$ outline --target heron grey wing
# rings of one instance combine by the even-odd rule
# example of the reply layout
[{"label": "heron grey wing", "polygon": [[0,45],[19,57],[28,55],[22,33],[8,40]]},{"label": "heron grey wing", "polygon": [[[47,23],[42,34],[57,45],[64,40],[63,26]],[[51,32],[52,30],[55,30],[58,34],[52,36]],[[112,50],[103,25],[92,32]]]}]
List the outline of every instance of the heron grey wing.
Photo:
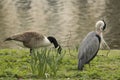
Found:
[{"label": "heron grey wing", "polygon": [[97,37],[93,37],[95,38],[92,38],[91,42],[88,44],[88,48],[86,48],[86,56],[87,58],[86,63],[90,63],[88,62],[91,61],[96,55],[99,49],[100,45],[100,43]]},{"label": "heron grey wing", "polygon": [[78,55],[79,59],[83,59],[84,63],[85,63],[92,59],[96,54],[99,48],[99,41],[96,36],[96,33],[95,32],[92,32],[88,33],[88,34],[85,38],[81,44],[80,49],[78,50],[80,50]]},{"label": "heron grey wing", "polygon": [[86,51],[86,50],[88,46],[89,41],[92,39],[93,38],[91,38],[94,32],[91,32],[87,34],[87,35],[83,40],[80,45],[79,49],[78,58],[81,58]]}]

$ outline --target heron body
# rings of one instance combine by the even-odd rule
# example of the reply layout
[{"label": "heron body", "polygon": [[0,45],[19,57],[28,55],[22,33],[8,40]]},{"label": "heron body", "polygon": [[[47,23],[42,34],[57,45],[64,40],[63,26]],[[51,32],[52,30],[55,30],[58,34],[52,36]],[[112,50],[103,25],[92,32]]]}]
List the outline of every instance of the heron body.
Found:
[{"label": "heron body", "polygon": [[89,64],[89,63],[96,55],[99,49],[101,40],[100,36],[95,32],[94,31],[89,33],[88,34],[84,39],[82,42],[80,47],[79,50],[78,59],[79,57],[78,68],[80,70],[82,70],[84,66],[84,64]]},{"label": "heron body", "polygon": [[89,64],[91,60],[93,60],[97,54],[99,50],[101,42],[103,41],[102,32],[103,31],[105,30],[106,26],[105,22],[101,20],[97,22],[95,26],[96,26],[96,31],[89,32],[85,38],[83,40],[80,45],[78,55],[78,70],[83,70],[83,68],[85,64]]},{"label": "heron body", "polygon": [[53,44],[56,49],[57,47],[60,54],[61,50],[61,46],[60,46],[55,38],[51,36],[47,37],[39,33],[35,32],[25,32],[21,34],[16,34],[5,39],[5,41],[15,40],[16,41],[22,42],[25,47],[30,48],[30,52],[34,49],[42,47],[46,47],[52,44]]}]

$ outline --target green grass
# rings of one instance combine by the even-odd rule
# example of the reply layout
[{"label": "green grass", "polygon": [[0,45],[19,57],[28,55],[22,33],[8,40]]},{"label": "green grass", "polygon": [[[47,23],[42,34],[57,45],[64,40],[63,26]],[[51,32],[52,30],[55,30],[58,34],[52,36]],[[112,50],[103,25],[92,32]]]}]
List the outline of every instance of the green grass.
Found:
[{"label": "green grass", "polygon": [[[61,61],[60,62],[58,66],[59,66],[55,77],[54,77],[50,75],[45,79],[48,80],[82,80],[120,80],[120,50],[111,50],[108,57],[106,57],[107,50],[100,50],[97,56],[91,62],[90,68],[89,65],[85,65],[84,70],[82,71],[78,71],[77,68],[77,54],[78,54],[76,50],[70,50],[70,51],[66,49],[67,50],[63,50],[63,53],[65,53],[65,55]],[[26,80],[31,79],[33,80],[40,79],[38,80],[43,79],[37,75],[32,73],[31,66],[31,57],[29,55],[29,50],[23,49],[24,50],[14,49],[1,49],[0,52],[0,80],[15,80],[22,79]]]}]

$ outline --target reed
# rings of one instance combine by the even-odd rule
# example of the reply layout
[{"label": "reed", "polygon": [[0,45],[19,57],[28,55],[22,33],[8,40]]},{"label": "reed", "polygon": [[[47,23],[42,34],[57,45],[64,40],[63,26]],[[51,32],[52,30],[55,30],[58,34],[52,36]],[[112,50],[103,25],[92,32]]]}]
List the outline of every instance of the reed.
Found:
[{"label": "reed", "polygon": [[39,77],[45,78],[50,77],[55,77],[59,68],[59,65],[63,58],[65,54],[65,52],[61,54],[58,54],[56,50],[50,49],[41,49],[37,51],[33,50],[31,57],[31,64],[30,62],[32,72],[33,74],[38,76]]}]

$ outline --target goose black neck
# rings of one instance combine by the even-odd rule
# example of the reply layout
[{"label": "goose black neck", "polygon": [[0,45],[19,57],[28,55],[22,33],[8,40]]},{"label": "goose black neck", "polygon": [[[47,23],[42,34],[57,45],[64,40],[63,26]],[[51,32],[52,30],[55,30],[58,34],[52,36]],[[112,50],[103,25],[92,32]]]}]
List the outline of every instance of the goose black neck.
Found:
[{"label": "goose black neck", "polygon": [[59,45],[57,41],[54,37],[50,36],[48,37],[47,37],[50,42],[53,43],[55,48],[57,48]]}]

